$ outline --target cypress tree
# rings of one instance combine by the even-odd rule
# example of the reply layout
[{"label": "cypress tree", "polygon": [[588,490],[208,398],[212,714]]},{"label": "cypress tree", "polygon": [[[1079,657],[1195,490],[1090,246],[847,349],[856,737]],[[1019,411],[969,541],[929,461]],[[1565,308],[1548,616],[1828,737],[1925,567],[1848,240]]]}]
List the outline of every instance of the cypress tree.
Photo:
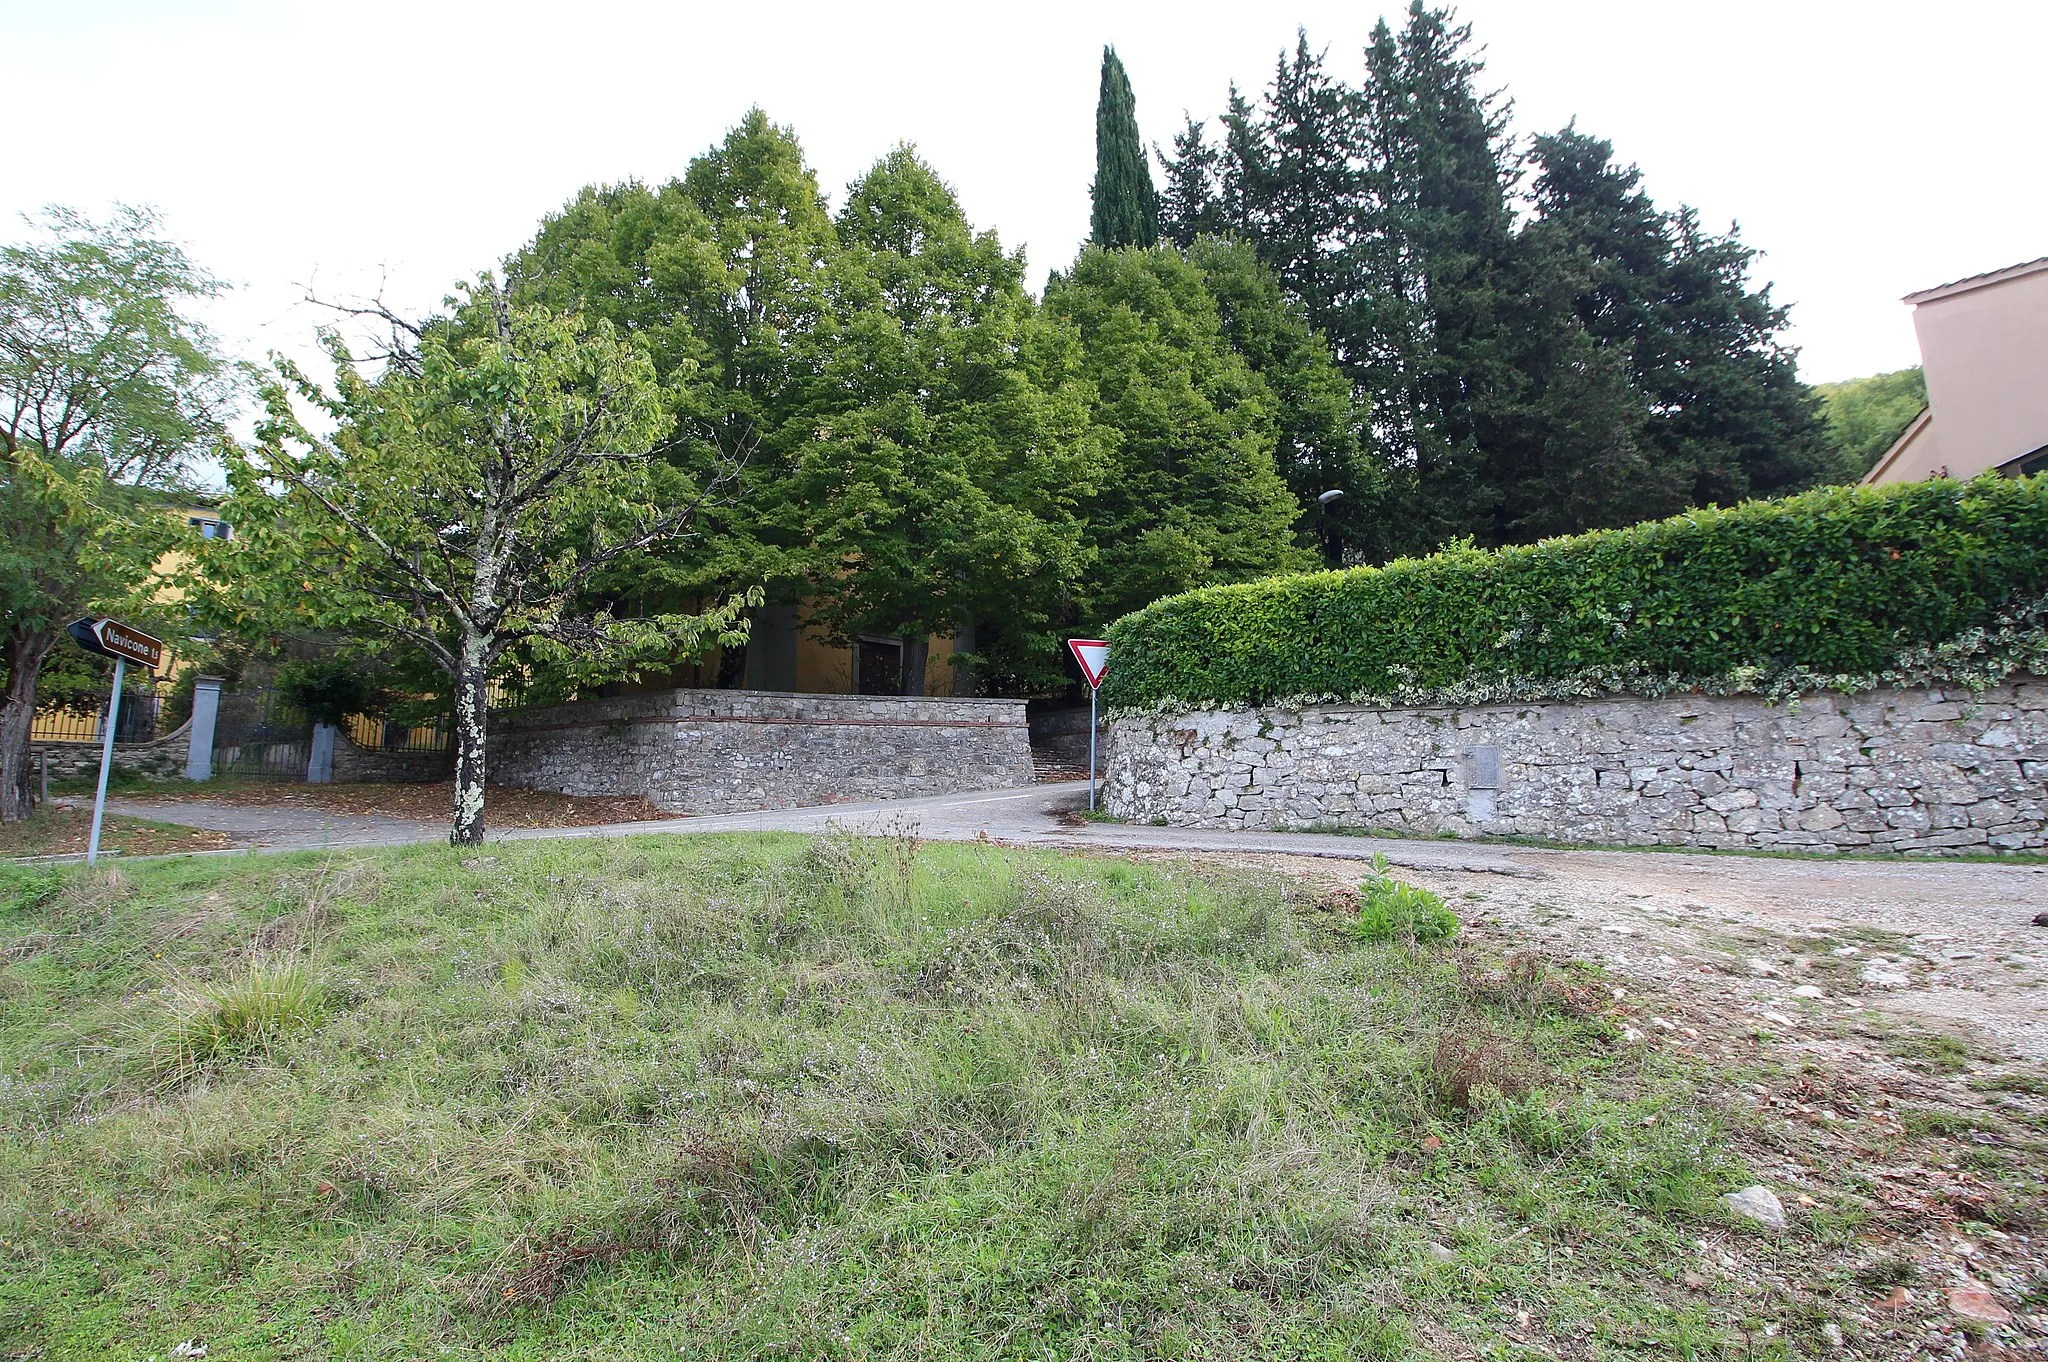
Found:
[{"label": "cypress tree", "polygon": [[1158,204],[1145,149],[1136,126],[1134,97],[1127,75],[1112,47],[1104,47],[1096,123],[1097,171],[1092,188],[1092,243],[1111,248],[1134,246],[1149,248],[1157,243],[1159,234]]}]

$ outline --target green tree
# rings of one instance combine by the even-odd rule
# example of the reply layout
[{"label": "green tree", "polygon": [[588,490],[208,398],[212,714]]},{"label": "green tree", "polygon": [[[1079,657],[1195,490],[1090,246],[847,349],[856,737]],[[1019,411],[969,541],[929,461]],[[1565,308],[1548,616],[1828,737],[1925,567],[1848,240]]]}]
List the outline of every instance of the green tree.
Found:
[{"label": "green tree", "polygon": [[19,821],[32,809],[27,747],[43,668],[69,620],[89,612],[148,610],[152,572],[170,527],[158,495],[179,485],[191,454],[214,439],[234,391],[233,372],[188,308],[220,286],[161,233],[161,223],[147,211],[121,207],[102,223],[58,207],[44,212],[38,239],[0,249],[0,618],[4,618],[6,682],[0,701],[0,821]]},{"label": "green tree", "polygon": [[1358,97],[1326,72],[1324,55],[1311,50],[1305,32],[1300,32],[1293,53],[1280,55],[1273,82],[1252,122],[1249,109],[1236,107],[1226,117],[1236,213],[1229,225],[1235,233],[1255,243],[1258,254],[1305,311],[1309,324],[1343,351],[1343,325],[1356,281],[1345,250],[1348,233],[1361,210],[1364,178],[1358,165]]},{"label": "green tree", "polygon": [[1182,130],[1174,136],[1171,155],[1156,150],[1165,169],[1166,187],[1160,197],[1160,229],[1162,236],[1185,249],[1200,236],[1220,233],[1226,229],[1220,196],[1220,179],[1223,160],[1222,152],[1206,140],[1203,123],[1188,117]]},{"label": "green tree", "polygon": [[1535,220],[1523,235],[1533,268],[1569,278],[1556,306],[1624,364],[1646,410],[1641,437],[1668,485],[1642,515],[1659,517],[1690,505],[1729,504],[1751,496],[1774,495],[1827,480],[1833,461],[1813,396],[1796,375],[1796,355],[1780,341],[1787,312],[1748,280],[1756,254],[1733,230],[1720,237],[1702,230],[1693,209],[1662,212],[1639,187],[1640,172],[1614,162],[1611,144],[1571,127],[1533,140]]},{"label": "green tree", "polygon": [[1860,481],[1928,404],[1923,370],[1916,367],[1835,383],[1817,385],[1815,391],[1820,400],[1835,456],[1834,481]]},{"label": "green tree", "polygon": [[1199,269],[1172,247],[1113,251],[1090,246],[1067,274],[1050,279],[1043,304],[1050,316],[1076,329],[1096,392],[1094,419],[1110,446],[1108,471],[1089,506],[1088,523],[1098,557],[1078,597],[1079,625],[1094,629],[1161,596],[1211,583],[1244,580],[1312,563],[1294,539],[1300,508],[1274,464],[1277,404],[1270,385],[1228,342],[1220,313]]},{"label": "green tree", "polygon": [[[383,375],[369,379],[336,335],[325,337],[337,374],[331,391],[283,360],[264,394],[267,414],[254,447],[229,455],[229,510],[238,532],[213,561],[244,620],[290,619],[320,630],[381,635],[405,642],[432,660],[451,684],[455,721],[456,779],[450,842],[466,846],[483,840],[487,745],[485,706],[490,679],[527,664],[558,668],[587,683],[745,636],[744,612],[760,595],[746,592],[703,612],[627,619],[588,604],[590,590],[612,566],[635,562],[687,532],[708,489],[650,452],[673,424],[650,361],[603,322],[514,304],[488,276],[464,290],[448,320],[418,325],[384,313],[394,329],[393,354]],[[300,419],[294,397],[333,423],[333,435],[321,434]]]},{"label": "green tree", "polygon": [[1135,118],[1135,99],[1126,73],[1113,48],[1104,47],[1096,121],[1096,173],[1092,188],[1091,242],[1104,247],[1152,247],[1160,237],[1158,203],[1145,148]]},{"label": "green tree", "polygon": [[906,147],[889,154],[852,187],[835,222],[792,134],[756,112],[670,185],[587,189],[548,222],[510,267],[522,290],[557,307],[585,307],[648,342],[662,380],[678,393],[679,424],[662,446],[673,461],[700,457],[706,428],[752,448],[736,504],[711,509],[706,536],[669,549],[655,578],[678,599],[763,580],[772,604],[806,603],[814,626],[833,638],[870,630],[919,639],[952,631],[964,655],[1019,683],[1057,673],[1058,632],[1083,555],[1078,517],[1101,463],[1076,339],[1041,318],[1022,286],[1023,260],[968,224],[952,191]]},{"label": "green tree", "polygon": [[[1204,236],[1186,251],[1218,309],[1225,339],[1267,383],[1275,404],[1275,463],[1297,504],[1296,539],[1304,547],[1315,547],[1328,567],[1372,560],[1385,550],[1387,486],[1378,468],[1361,444],[1368,412],[1355,402],[1351,383],[1333,359],[1327,339],[1308,325],[1303,306],[1287,296],[1247,242]],[[1344,493],[1342,499],[1326,507],[1321,496],[1332,489]]]},{"label": "green tree", "polygon": [[867,630],[901,635],[907,640],[906,687],[921,691],[925,640],[952,632],[963,663],[984,659],[999,675],[1045,674],[1057,655],[1057,634],[1083,559],[1080,509],[1099,475],[1100,445],[1089,422],[1088,390],[1060,337],[1050,335],[1022,286],[1023,256],[1005,253],[993,232],[974,233],[950,188],[908,148],[898,148],[852,186],[838,221],[843,249],[834,271],[833,324],[811,336],[805,368],[816,376],[805,419],[811,435],[796,456],[790,490],[819,554],[811,588],[815,622],[836,639]]},{"label": "green tree", "polygon": [[[725,474],[717,462],[729,452],[742,458],[733,492],[706,510],[706,534],[670,545],[631,580],[598,581],[592,585],[660,609],[685,609],[760,585],[769,603],[793,603],[819,574],[820,555],[789,486],[797,458],[813,429],[805,424],[810,336],[832,327],[831,268],[841,246],[825,200],[793,132],[754,108],[718,145],[691,161],[683,176],[654,189],[635,182],[585,189],[542,224],[533,241],[507,263],[508,283],[516,298],[604,319],[644,348],[672,399],[670,420],[654,445],[661,457],[700,483]],[[737,686],[743,675],[743,645],[725,650],[720,682]]]}]

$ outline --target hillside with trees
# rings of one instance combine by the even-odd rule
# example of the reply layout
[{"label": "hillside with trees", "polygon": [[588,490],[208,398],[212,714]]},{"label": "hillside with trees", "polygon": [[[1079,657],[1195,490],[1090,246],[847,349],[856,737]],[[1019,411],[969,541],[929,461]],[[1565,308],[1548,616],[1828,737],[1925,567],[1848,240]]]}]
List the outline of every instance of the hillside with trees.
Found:
[{"label": "hillside with trees", "polygon": [[1917,367],[1816,386],[1829,434],[1842,467],[1851,476],[1859,477],[1870,469],[1921,412],[1928,403],[1924,373]]}]

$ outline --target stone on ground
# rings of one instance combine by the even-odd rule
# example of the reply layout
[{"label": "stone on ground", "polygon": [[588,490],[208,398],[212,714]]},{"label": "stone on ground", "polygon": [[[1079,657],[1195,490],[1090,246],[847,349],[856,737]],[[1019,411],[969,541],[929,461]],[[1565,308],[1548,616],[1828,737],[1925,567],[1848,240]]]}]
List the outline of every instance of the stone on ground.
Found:
[{"label": "stone on ground", "polygon": [[1724,1195],[1721,1199],[1732,1213],[1754,1221],[1773,1231],[1782,1231],[1789,1227],[1783,1206],[1778,1197],[1763,1185],[1753,1185],[1736,1192]]}]

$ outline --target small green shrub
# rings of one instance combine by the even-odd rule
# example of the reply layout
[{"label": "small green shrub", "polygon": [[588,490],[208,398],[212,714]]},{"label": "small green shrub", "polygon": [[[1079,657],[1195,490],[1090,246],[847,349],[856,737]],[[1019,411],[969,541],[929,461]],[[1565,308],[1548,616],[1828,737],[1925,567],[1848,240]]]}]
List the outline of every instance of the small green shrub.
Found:
[{"label": "small green shrub", "polygon": [[169,1087],[181,1083],[209,1064],[260,1051],[307,1025],[317,1014],[324,997],[316,972],[306,960],[294,955],[256,955],[226,977],[213,981],[180,983],[172,988],[166,1012],[150,1039],[148,1050],[149,1068],[159,1082]]},{"label": "small green shrub", "polygon": [[1976,686],[2048,663],[2048,475],[2024,479],[1936,480],[1876,488],[1833,488],[1489,552],[1467,547],[1375,568],[1281,576],[1167,597],[1114,623],[1108,636],[1114,658],[1102,699],[1111,709],[1268,703],[1322,697],[1393,703],[1469,703],[1619,692],[1657,694],[1683,688],[1774,694],[1938,679]]},{"label": "small green shrub", "polygon": [[1365,941],[1410,940],[1418,942],[1438,942],[1452,939],[1459,929],[1458,919],[1437,893],[1388,876],[1385,856],[1376,853],[1371,871],[1361,886],[1359,916],[1354,930]]}]

